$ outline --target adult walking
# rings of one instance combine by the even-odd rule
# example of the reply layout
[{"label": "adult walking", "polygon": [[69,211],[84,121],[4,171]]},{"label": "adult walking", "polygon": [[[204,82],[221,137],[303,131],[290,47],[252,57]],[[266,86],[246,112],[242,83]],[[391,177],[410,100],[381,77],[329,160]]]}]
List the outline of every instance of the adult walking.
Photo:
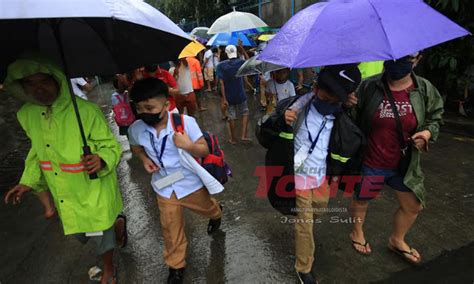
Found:
[{"label": "adult walking", "polygon": [[[357,93],[357,98],[353,97],[349,106],[356,104],[352,112],[357,123],[367,137],[368,143],[363,156],[362,174],[364,178],[371,178],[373,182],[382,182],[394,189],[399,205],[393,217],[393,230],[388,241],[388,247],[407,261],[417,265],[421,260],[421,254],[406,242],[405,238],[420,212],[425,205],[425,197],[424,178],[421,168],[420,160],[421,152],[428,151],[428,142],[437,140],[439,130],[439,125],[443,112],[443,100],[435,87],[427,80],[414,74],[412,70],[421,58],[419,53],[393,61],[388,61],[384,63],[385,70],[383,74],[370,78],[362,83]],[[369,201],[378,195],[379,191],[368,192],[367,188],[358,186],[351,207],[352,216],[359,220],[354,226],[350,236],[353,246],[357,252],[366,255],[370,254],[372,250],[365,236],[363,228],[366,216]]]}]

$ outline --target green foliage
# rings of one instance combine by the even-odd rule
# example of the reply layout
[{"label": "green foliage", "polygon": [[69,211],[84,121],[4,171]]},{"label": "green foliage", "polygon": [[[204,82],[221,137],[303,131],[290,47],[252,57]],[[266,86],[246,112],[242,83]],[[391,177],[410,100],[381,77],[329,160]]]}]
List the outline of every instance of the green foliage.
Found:
[{"label": "green foliage", "polygon": [[230,11],[227,0],[146,0],[150,5],[154,6],[176,23],[181,23],[183,19],[187,22],[194,22],[200,26],[208,26],[212,24],[212,22],[220,16]]},{"label": "green foliage", "polygon": [[[471,35],[430,48],[426,51],[424,69],[426,77],[436,85],[443,95],[447,95],[457,98],[461,95],[469,77],[466,72],[472,69],[474,62],[474,39]],[[427,3],[458,24],[470,31],[474,31],[474,18],[471,13],[474,11],[474,1],[470,0],[427,0]]]}]

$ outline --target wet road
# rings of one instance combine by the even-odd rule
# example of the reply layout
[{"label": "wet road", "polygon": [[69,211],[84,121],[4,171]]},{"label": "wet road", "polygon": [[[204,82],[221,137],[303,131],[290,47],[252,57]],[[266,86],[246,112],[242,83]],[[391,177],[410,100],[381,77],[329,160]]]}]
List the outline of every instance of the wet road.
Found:
[{"label": "wet road", "polygon": [[[205,102],[209,110],[198,115],[198,122],[203,130],[209,130],[218,135],[234,174],[223,193],[217,196],[224,206],[222,232],[210,237],[205,231],[208,220],[187,211],[186,218],[186,231],[189,243],[187,263],[186,283],[295,283],[293,225],[271,208],[267,200],[254,197],[258,181],[253,175],[256,166],[263,165],[264,151],[255,140],[251,145],[235,145],[225,144],[225,123],[220,119],[219,100],[216,95],[208,94]],[[468,260],[472,264],[472,246],[465,247],[473,242],[474,228],[472,220],[474,209],[472,170],[474,165],[474,139],[443,133],[439,142],[431,147],[431,153],[423,157],[423,165],[427,176],[428,206],[421,215],[407,239],[422,253],[425,262],[438,261],[440,254],[446,259],[446,251],[454,251],[464,256],[463,265]],[[0,283],[88,283],[87,269],[98,263],[94,257],[92,245],[81,246],[74,238],[64,236],[57,220],[45,221],[41,215],[42,210],[33,196],[29,196],[20,207],[0,205]],[[385,189],[381,197],[369,206],[366,234],[374,251],[370,257],[362,257],[352,250],[348,235],[351,227],[346,210],[350,202],[340,196],[330,201],[330,207],[343,213],[329,213],[321,218],[322,223],[315,226],[315,233],[317,244],[316,259],[313,271],[321,283],[411,282],[394,273],[411,268],[387,250],[386,244],[391,228],[391,216],[396,208],[395,196],[390,189]],[[125,138],[120,137],[121,142],[125,151],[118,169],[128,223],[129,239],[128,247],[120,251],[116,257],[119,264],[119,276],[122,283],[165,283],[168,271],[162,257],[163,241],[161,237],[158,210],[149,182],[150,177],[145,173],[139,161],[132,157]],[[456,271],[451,281],[471,283],[474,279],[472,271],[449,261],[442,267]],[[96,89],[91,99],[101,105],[111,122],[110,108],[106,106],[111,92],[110,86],[106,84]],[[249,132],[252,137],[255,118],[261,115],[252,96],[249,100],[252,120]],[[443,277],[429,273],[431,268],[440,271],[435,264],[423,270],[428,273],[424,280],[442,283]],[[115,124],[111,123],[113,130],[117,133]]]}]

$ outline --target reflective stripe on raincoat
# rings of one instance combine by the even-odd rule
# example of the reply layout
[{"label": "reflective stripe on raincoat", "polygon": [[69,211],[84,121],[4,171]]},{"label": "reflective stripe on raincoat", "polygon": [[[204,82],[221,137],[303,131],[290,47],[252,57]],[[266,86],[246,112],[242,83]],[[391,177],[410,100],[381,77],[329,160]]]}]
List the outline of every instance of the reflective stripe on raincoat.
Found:
[{"label": "reflective stripe on raincoat", "polygon": [[190,71],[192,81],[193,89],[196,90],[203,88],[204,84],[203,74],[202,73],[202,69],[199,60],[193,57],[187,57],[186,59],[188,63]]},{"label": "reflective stripe on raincoat", "polygon": [[31,141],[31,148],[25,162],[25,168],[20,183],[32,187],[34,191],[39,192],[49,189],[52,195],[66,235],[77,233],[101,231],[111,228],[117,216],[122,211],[122,201],[117,181],[116,170],[121,154],[121,148],[110,130],[102,112],[95,104],[78,98],[77,101],[88,144],[91,148],[92,153],[99,155],[107,165],[105,169],[98,172],[99,179],[90,180],[87,173],[81,163],[82,145],[77,121],[74,112],[65,75],[57,66],[43,59],[35,58],[18,60],[9,66],[8,73],[5,83],[9,93],[18,97],[26,97],[19,80],[27,76],[39,73],[51,74],[59,84],[59,96],[51,107],[42,106],[28,102],[24,104],[17,114],[17,118]]}]

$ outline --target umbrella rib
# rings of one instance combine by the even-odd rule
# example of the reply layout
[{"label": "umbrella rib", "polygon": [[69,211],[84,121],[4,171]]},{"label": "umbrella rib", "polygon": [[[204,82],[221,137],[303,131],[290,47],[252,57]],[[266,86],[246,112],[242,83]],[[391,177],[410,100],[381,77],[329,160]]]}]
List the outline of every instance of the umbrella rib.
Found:
[{"label": "umbrella rib", "polygon": [[385,29],[385,28],[382,23],[382,19],[379,14],[377,10],[371,1],[372,0],[368,0],[368,2],[371,6],[375,12],[379,19],[380,24],[386,38],[388,43],[392,58],[395,60],[396,59],[394,54],[390,40]]},{"label": "umbrella rib", "polygon": [[[106,43],[108,42],[103,38],[101,34],[97,32],[95,28],[92,25],[88,24],[87,24],[94,32],[100,39],[112,56],[114,60],[114,64],[115,62],[116,55],[113,51],[113,50],[110,45]],[[118,20],[114,18],[111,19],[112,23],[112,28],[115,28],[114,22]],[[121,68],[119,68],[118,64],[116,64],[117,70],[121,70]],[[81,18],[83,21],[87,23],[85,19]],[[105,27],[106,29],[108,28],[106,27]]]}]

